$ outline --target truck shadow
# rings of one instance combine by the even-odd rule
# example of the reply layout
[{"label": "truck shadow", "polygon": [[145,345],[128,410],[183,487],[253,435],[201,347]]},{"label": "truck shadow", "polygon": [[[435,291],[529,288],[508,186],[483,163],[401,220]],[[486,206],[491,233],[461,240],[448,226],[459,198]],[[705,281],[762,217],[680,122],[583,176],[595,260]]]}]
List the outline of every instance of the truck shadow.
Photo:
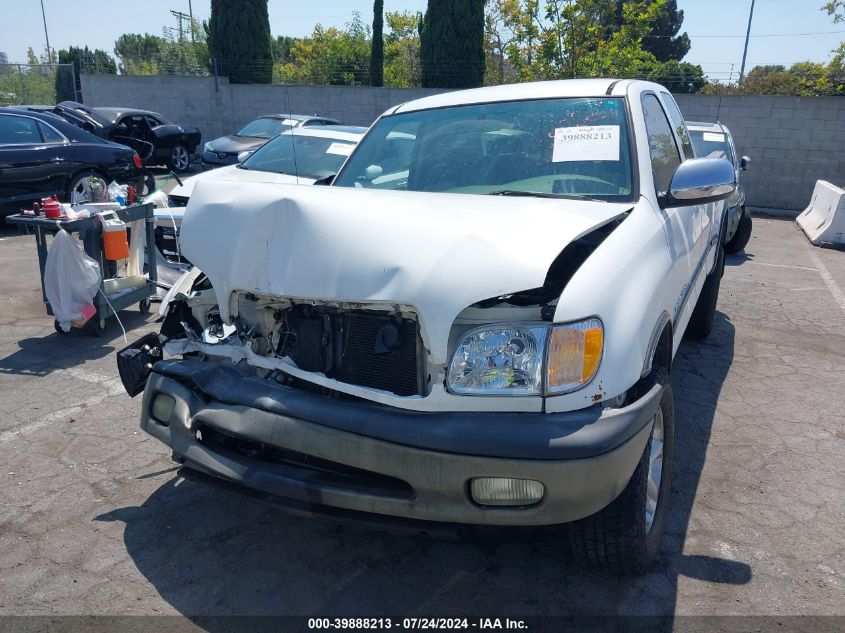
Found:
[{"label": "truck shadow", "polygon": [[[532,616],[645,615],[674,616],[680,578],[687,577],[712,583],[745,584],[753,574],[748,564],[718,557],[715,550],[693,555],[683,553],[722,385],[733,357],[735,327],[719,312],[712,335],[703,343],[684,342],[676,358],[673,379],[676,403],[676,443],[671,504],[663,557],[648,574],[639,578],[617,578],[580,568],[573,563],[563,530],[492,533],[461,540],[402,535],[290,516],[273,506],[254,502],[239,494],[212,489],[177,475],[159,488],[141,506],[118,509],[94,520],[123,522],[126,549],[140,571],[170,605],[186,616],[245,615],[393,615]],[[196,623],[209,630],[231,630],[231,621],[204,618]]]}]

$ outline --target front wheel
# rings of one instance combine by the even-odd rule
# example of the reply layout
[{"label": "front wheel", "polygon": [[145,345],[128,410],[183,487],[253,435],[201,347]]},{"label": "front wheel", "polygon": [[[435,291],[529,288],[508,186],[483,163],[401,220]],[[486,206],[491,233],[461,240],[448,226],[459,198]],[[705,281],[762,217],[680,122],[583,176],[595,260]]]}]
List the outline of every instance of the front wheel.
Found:
[{"label": "front wheel", "polygon": [[177,144],[172,148],[169,163],[169,167],[174,171],[178,173],[186,172],[189,168],[190,164],[190,155],[186,147],[181,144]]},{"label": "front wheel", "polygon": [[752,231],[752,219],[747,208],[743,206],[741,210],[741,215],[737,229],[733,237],[726,243],[725,248],[726,252],[730,254],[734,254],[743,250],[748,243],[750,239]]},{"label": "front wheel", "polygon": [[663,389],[659,407],[652,421],[651,435],[628,485],[616,499],[598,513],[569,525],[569,538],[573,555],[578,562],[619,575],[638,575],[644,573],[659,556],[666,521],[671,482],[674,441],[674,413],[673,396],[668,372],[662,368],[655,368],[642,392],[647,391],[656,381]]}]

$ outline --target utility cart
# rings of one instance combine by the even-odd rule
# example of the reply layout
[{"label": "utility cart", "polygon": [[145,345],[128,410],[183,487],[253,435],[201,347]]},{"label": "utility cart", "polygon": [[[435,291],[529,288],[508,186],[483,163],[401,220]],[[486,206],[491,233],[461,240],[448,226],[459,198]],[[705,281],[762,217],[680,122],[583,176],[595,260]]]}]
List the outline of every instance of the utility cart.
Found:
[{"label": "utility cart", "polygon": [[[114,285],[115,262],[105,259],[103,245],[103,228],[98,215],[74,220],[17,214],[7,217],[6,222],[29,228],[34,234],[37,248],[43,297],[48,315],[54,315],[44,288],[44,276],[48,250],[47,235],[54,235],[63,229],[71,234],[78,234],[86,254],[99,263],[101,273],[100,290],[92,301],[97,313],[85,325],[93,333],[100,336],[105,329],[106,319],[123,309],[137,303],[142,313],[149,313],[151,298],[156,295],[157,270],[155,265],[154,208],[153,204],[141,204],[112,210],[126,225],[139,220],[144,220],[146,240],[145,249],[145,260],[154,264],[148,266],[148,277],[141,286],[115,290],[110,290]],[[65,334],[56,321],[55,326],[59,333]]]}]

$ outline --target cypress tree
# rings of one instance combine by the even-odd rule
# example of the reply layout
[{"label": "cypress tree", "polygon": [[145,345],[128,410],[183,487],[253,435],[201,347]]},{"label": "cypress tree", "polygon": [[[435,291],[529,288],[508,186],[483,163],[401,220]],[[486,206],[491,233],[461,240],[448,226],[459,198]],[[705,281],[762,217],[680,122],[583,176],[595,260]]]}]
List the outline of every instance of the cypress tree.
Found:
[{"label": "cypress tree", "polygon": [[484,0],[429,0],[423,22],[421,33],[420,56],[423,86],[435,88],[468,88],[482,85],[485,71],[484,28]]},{"label": "cypress tree", "polygon": [[383,0],[374,0],[374,10],[373,27],[371,47],[370,70],[370,86],[383,86],[384,45],[383,34]]},{"label": "cypress tree", "polygon": [[218,74],[228,76],[231,83],[272,83],[272,52],[267,0],[211,0],[211,14],[208,31],[208,43],[210,56]]}]

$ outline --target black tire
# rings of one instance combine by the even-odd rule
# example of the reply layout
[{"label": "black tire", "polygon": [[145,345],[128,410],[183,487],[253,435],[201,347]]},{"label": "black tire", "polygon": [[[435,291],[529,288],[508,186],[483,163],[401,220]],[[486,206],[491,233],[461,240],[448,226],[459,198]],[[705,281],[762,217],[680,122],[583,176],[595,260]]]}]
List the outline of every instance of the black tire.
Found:
[{"label": "black tire", "polygon": [[720,288],[720,284],[724,271],[725,251],[723,247],[719,246],[716,257],[716,265],[706,279],[692,314],[686,330],[686,335],[694,339],[701,340],[707,337],[712,330]]},{"label": "black tire", "polygon": [[598,568],[617,575],[638,575],[644,573],[659,556],[666,521],[671,482],[674,441],[674,415],[673,396],[668,373],[664,368],[655,368],[645,380],[639,393],[646,393],[656,382],[662,385],[663,391],[658,415],[662,415],[663,451],[660,483],[651,526],[647,527],[648,474],[652,444],[655,440],[654,428],[637,466],[629,482],[621,494],[605,508],[590,517],[569,524],[569,537],[573,558],[582,565]]},{"label": "black tire", "polygon": [[151,300],[148,298],[140,301],[139,304],[139,311],[143,314],[150,314],[151,308]]},{"label": "black tire", "polygon": [[734,254],[743,250],[749,242],[752,231],[752,219],[747,208],[743,206],[741,210],[741,217],[735,235],[725,244],[725,251],[730,254]]},{"label": "black tire", "polygon": [[99,319],[95,316],[96,317],[91,318],[86,325],[89,334],[96,337],[101,337],[104,335],[106,327],[106,319]]},{"label": "black tire", "polygon": [[176,144],[171,150],[170,158],[167,165],[169,169],[177,173],[184,173],[190,170],[190,152],[184,144]]}]

